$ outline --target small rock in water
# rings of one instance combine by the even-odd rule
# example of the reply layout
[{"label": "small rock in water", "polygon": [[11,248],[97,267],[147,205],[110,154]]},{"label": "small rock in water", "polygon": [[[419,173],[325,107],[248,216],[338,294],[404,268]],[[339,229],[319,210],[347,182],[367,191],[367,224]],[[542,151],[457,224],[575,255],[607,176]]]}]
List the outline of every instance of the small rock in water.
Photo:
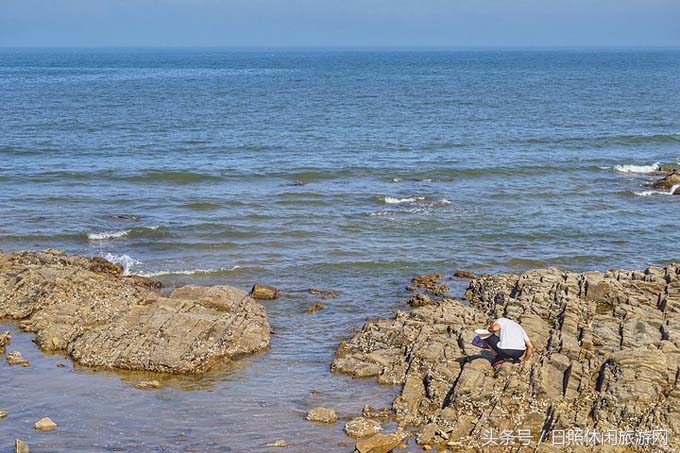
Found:
[{"label": "small rock in water", "polygon": [[316,407],[307,413],[306,420],[313,422],[330,423],[335,423],[337,420],[337,415],[335,410],[329,408],[321,407]]},{"label": "small rock in water", "polygon": [[476,274],[475,274],[471,272],[462,270],[457,270],[453,275],[454,278],[467,279],[468,279],[472,280],[477,278]]},{"label": "small rock in water", "polygon": [[266,444],[267,447],[287,447],[287,443],[285,440],[281,439],[282,440],[279,440]]},{"label": "small rock in water", "polygon": [[274,287],[269,285],[259,284],[255,284],[252,288],[251,292],[251,296],[255,299],[264,300],[272,300],[278,298],[278,290]]},{"label": "small rock in water", "polygon": [[0,347],[6,346],[7,345],[11,343],[12,338],[10,334],[10,332],[6,331],[8,332],[0,333]]},{"label": "small rock in water", "polygon": [[30,453],[30,449],[27,443],[19,439],[15,439],[15,453]]},{"label": "small rock in water", "polygon": [[363,417],[356,417],[346,424],[344,429],[347,435],[357,438],[366,437],[370,435],[376,434],[382,430],[381,424],[374,420]]},{"label": "small rock in water", "polygon": [[34,427],[36,430],[45,431],[52,430],[56,428],[57,424],[48,417],[44,417],[37,422],[35,423]]},{"label": "small rock in water", "polygon": [[19,351],[11,351],[6,358],[6,362],[11,366],[20,365],[27,368],[30,364],[22,355]]},{"label": "small rock in water", "polygon": [[162,387],[161,383],[157,380],[153,380],[151,381],[143,381],[135,385],[136,389],[158,389],[162,388]]},{"label": "small rock in water", "polygon": [[0,419],[6,418],[8,414],[7,413],[7,412],[0,410]]},{"label": "small rock in water", "polygon": [[4,353],[5,351],[5,346],[11,343],[12,338],[9,332],[4,332],[6,333],[0,333],[0,353]]},{"label": "small rock in water", "polygon": [[310,306],[305,309],[305,313],[310,314],[323,309],[324,307],[325,309],[325,304],[321,303],[317,303],[315,304]]}]

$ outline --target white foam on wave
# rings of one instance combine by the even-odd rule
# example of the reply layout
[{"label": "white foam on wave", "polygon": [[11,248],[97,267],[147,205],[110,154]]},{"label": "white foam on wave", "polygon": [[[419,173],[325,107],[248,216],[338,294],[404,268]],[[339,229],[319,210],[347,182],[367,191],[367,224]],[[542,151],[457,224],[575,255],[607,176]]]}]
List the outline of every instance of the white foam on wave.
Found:
[{"label": "white foam on wave", "polygon": [[422,201],[426,198],[421,196],[416,196],[414,197],[403,198],[387,197],[383,197],[383,201],[387,204],[394,204],[413,203],[418,201]]},{"label": "white foam on wave", "polygon": [[123,275],[129,275],[132,269],[136,265],[141,264],[141,262],[133,258],[128,255],[117,255],[108,253],[103,257],[107,260],[115,264],[121,264],[123,267]]},{"label": "white foam on wave", "polygon": [[155,277],[167,275],[189,275],[208,274],[220,272],[228,272],[236,270],[240,268],[240,266],[236,265],[231,267],[225,267],[213,269],[204,269],[182,270],[166,270],[150,272],[145,272],[137,273],[137,275],[144,277]]},{"label": "white foam on wave", "polygon": [[617,165],[613,168],[618,172],[623,173],[652,173],[658,170],[661,165],[659,161],[655,163],[650,165]]},{"label": "white foam on wave", "polygon": [[656,195],[672,195],[674,194],[676,190],[680,189],[680,184],[676,184],[668,191],[651,190],[636,192],[635,193],[636,196],[646,197]]},{"label": "white foam on wave", "polygon": [[94,241],[100,241],[112,239],[119,238],[129,235],[130,230],[123,230],[121,231],[104,232],[96,233],[88,233],[87,236],[89,240]]},{"label": "white foam on wave", "polygon": [[[93,241],[103,241],[120,238],[127,236],[132,230],[123,230],[119,231],[114,231],[94,233],[87,233],[88,240]],[[143,227],[140,229],[156,230],[160,227],[157,225],[152,225],[154,226]]]}]

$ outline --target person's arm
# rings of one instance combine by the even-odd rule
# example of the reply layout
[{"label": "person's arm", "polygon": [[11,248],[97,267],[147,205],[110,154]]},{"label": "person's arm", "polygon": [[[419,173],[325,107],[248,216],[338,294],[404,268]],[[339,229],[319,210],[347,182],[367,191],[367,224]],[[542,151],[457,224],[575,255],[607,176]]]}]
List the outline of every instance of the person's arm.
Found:
[{"label": "person's arm", "polygon": [[522,362],[525,362],[529,360],[531,356],[534,349],[534,347],[531,341],[529,340],[525,340],[526,350],[526,351],[522,359]]}]

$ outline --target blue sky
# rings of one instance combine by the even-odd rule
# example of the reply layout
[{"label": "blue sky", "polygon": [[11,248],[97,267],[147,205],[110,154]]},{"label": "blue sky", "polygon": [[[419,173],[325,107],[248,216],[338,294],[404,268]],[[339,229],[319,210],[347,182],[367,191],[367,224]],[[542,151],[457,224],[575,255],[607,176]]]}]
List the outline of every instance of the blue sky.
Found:
[{"label": "blue sky", "polygon": [[538,47],[573,46],[680,46],[680,0],[323,0],[0,0],[0,46],[216,46],[239,47],[444,47],[507,46]]}]

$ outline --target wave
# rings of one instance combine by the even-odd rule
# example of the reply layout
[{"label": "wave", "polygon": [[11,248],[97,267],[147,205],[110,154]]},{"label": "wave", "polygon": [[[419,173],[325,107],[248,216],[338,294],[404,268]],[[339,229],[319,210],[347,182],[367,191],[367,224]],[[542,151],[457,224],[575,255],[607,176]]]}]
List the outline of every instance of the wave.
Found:
[{"label": "wave", "polygon": [[656,195],[674,195],[676,191],[676,190],[680,189],[680,184],[675,184],[677,185],[672,186],[670,190],[666,191],[654,190],[645,190],[647,191],[634,192],[636,196],[645,197]]},{"label": "wave", "polygon": [[650,165],[617,165],[614,167],[615,171],[622,173],[652,173],[658,171],[661,165],[660,161]]},{"label": "wave", "polygon": [[205,202],[198,202],[194,203],[189,203],[184,206],[188,208],[189,209],[201,211],[208,210],[212,210],[219,209],[220,205],[215,203]]},{"label": "wave", "polygon": [[159,230],[160,226],[149,226],[145,227],[116,231],[112,231],[93,233],[87,233],[87,237],[89,241],[105,241],[124,237],[129,236],[141,237],[145,236],[148,232],[153,231]]},{"label": "wave", "polygon": [[422,196],[415,196],[413,197],[404,198],[386,197],[380,197],[380,198],[384,203],[389,204],[394,204],[413,203],[418,201],[422,201],[426,198]]},{"label": "wave", "polygon": [[225,267],[213,269],[204,269],[182,270],[165,270],[149,272],[144,272],[136,273],[136,275],[149,278],[162,276],[169,275],[188,275],[193,276],[197,275],[210,276],[215,276],[234,271],[240,268],[241,266],[236,265],[231,267]]},{"label": "wave", "polygon": [[121,264],[123,267],[123,275],[129,275],[133,267],[142,263],[128,255],[117,255],[108,253],[103,257],[107,260],[115,264]]},{"label": "wave", "polygon": [[131,182],[147,183],[152,182],[179,184],[188,184],[219,180],[223,179],[218,176],[202,173],[183,171],[165,171],[153,170],[139,175],[123,177],[119,179]]}]

